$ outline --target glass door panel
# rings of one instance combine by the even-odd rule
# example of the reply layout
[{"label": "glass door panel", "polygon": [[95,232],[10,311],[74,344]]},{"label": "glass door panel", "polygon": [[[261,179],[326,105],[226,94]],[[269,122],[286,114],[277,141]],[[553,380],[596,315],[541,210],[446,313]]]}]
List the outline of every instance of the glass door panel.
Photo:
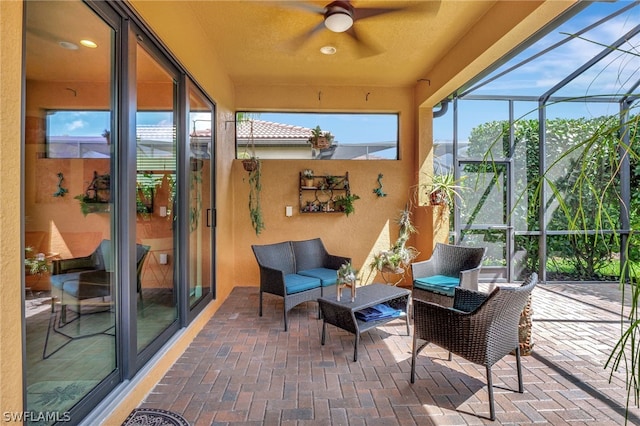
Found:
[{"label": "glass door panel", "polygon": [[212,277],[212,226],[211,189],[212,175],[211,164],[213,132],[212,127],[212,106],[194,86],[189,84],[189,111],[188,122],[190,126],[188,151],[190,167],[189,172],[189,261],[189,307],[193,306],[211,291]]},{"label": "glass door panel", "polygon": [[482,279],[494,282],[511,280],[511,267],[510,263],[512,246],[512,238],[513,229],[510,222],[509,207],[510,164],[506,162],[487,163],[482,161],[458,161],[464,202],[460,203],[458,221],[459,241],[461,245],[486,246],[487,250],[482,270]]},{"label": "glass door panel", "polygon": [[115,374],[118,365],[115,322],[118,300],[114,259],[113,201],[115,197],[111,186],[117,141],[112,139],[114,100],[113,82],[115,31],[81,1],[30,1],[25,3],[26,23],[26,99],[24,162],[24,202],[25,278],[26,412],[58,414],[36,424],[76,421],[82,404],[78,404],[107,377]]},{"label": "glass door panel", "polygon": [[136,251],[146,252],[146,256],[138,255],[137,310],[137,348],[139,353],[177,319],[176,254],[175,222],[176,214],[176,157],[177,153],[176,124],[176,81],[158,61],[138,43],[136,56],[137,98],[136,129],[137,159],[136,205]]}]

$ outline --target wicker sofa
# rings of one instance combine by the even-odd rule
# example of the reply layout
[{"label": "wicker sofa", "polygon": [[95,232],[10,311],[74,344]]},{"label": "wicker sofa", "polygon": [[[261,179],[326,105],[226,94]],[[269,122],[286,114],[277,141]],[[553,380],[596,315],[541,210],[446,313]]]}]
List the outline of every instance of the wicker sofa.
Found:
[{"label": "wicker sofa", "polygon": [[260,270],[260,282],[259,315],[262,316],[263,306],[263,293],[269,293],[283,298],[284,330],[288,331],[288,323],[287,314],[294,307],[304,302],[315,301],[320,297],[334,292],[337,279],[337,271],[342,264],[352,261],[347,257],[332,255],[328,253],[320,238],[300,241],[287,241],[263,245],[251,245]]}]

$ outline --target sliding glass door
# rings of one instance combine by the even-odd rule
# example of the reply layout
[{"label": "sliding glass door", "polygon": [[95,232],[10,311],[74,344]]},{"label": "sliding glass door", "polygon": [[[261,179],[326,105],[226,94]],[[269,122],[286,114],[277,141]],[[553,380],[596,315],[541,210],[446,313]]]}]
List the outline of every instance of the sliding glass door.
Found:
[{"label": "sliding glass door", "polygon": [[136,54],[136,97],[137,101],[136,124],[136,155],[137,159],[136,200],[136,238],[137,250],[148,253],[140,269],[137,285],[137,347],[139,353],[178,319],[177,296],[176,221],[178,217],[176,196],[177,120],[177,77],[172,69],[161,62],[152,47],[137,43]]},{"label": "sliding glass door", "polygon": [[45,414],[32,424],[78,424],[120,384],[134,377],[180,327],[188,324],[212,298],[214,270],[213,247],[214,105],[142,25],[123,2],[25,1],[26,42],[24,182],[25,300],[25,411]]},{"label": "sliding glass door", "polygon": [[82,400],[89,394],[111,377],[116,377],[120,362],[117,351],[119,330],[116,326],[119,309],[114,260],[114,189],[111,185],[119,140],[112,138],[115,107],[114,74],[116,30],[81,1],[30,1],[25,3],[26,21],[26,85],[24,169],[25,309],[26,339],[26,411],[34,413],[52,413],[42,419],[34,418],[34,424],[51,424],[57,421],[77,423]]}]

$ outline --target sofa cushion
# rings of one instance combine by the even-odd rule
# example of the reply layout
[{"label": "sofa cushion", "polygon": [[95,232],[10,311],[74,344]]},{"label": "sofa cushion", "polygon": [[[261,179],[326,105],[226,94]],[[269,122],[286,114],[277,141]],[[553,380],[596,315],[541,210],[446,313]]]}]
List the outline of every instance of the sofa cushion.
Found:
[{"label": "sofa cushion", "polygon": [[325,268],[321,268],[323,267],[300,271],[296,272],[300,275],[302,275],[317,278],[321,280],[321,285],[324,287],[336,284],[337,280],[337,271],[332,269]]},{"label": "sofa cushion", "polygon": [[292,294],[297,293],[311,289],[320,287],[321,283],[320,279],[296,274],[288,274],[284,276],[285,280],[285,285],[287,294]]},{"label": "sofa cushion", "polygon": [[453,296],[455,292],[455,288],[459,286],[460,282],[459,278],[440,275],[434,275],[434,276],[419,278],[414,281],[414,286],[422,290],[425,290],[449,296]]}]

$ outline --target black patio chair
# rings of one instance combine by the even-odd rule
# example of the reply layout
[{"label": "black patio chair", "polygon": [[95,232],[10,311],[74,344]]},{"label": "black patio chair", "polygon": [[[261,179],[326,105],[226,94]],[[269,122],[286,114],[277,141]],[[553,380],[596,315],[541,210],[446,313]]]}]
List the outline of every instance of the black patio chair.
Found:
[{"label": "black patio chair", "polygon": [[473,363],[485,366],[486,370],[491,420],[495,420],[495,413],[491,367],[498,361],[511,352],[515,352],[518,378],[518,392],[523,393],[523,389],[518,328],[521,314],[538,279],[537,274],[533,272],[520,287],[497,287],[489,294],[456,287],[453,307],[445,307],[434,303],[417,300],[413,300],[414,330],[411,369],[411,383],[415,383],[416,361],[417,354],[429,343],[433,343]]}]

